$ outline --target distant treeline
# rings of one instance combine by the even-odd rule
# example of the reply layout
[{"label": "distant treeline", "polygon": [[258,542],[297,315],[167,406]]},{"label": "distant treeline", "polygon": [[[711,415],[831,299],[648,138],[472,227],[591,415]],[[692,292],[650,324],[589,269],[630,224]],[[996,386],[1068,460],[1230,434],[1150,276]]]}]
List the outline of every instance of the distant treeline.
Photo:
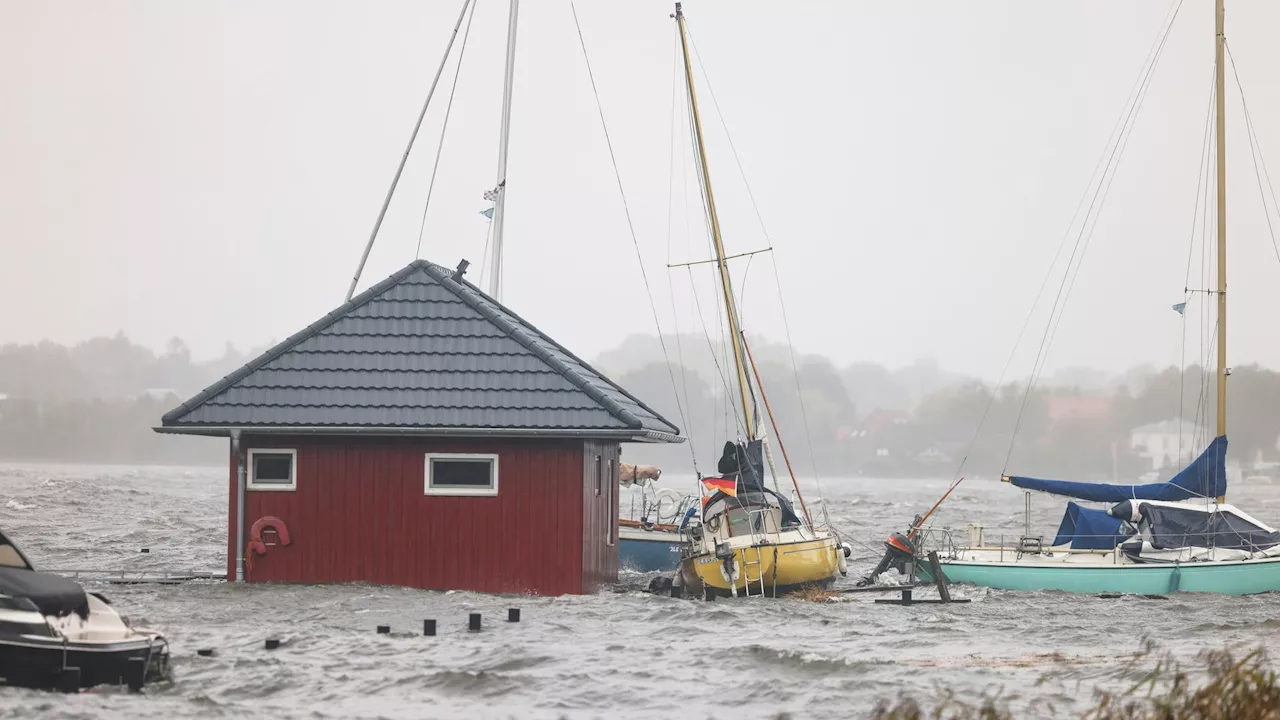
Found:
[{"label": "distant treeline", "polygon": [[[785,448],[798,473],[837,476],[949,476],[965,457],[966,473],[1011,472],[1086,479],[1132,479],[1152,466],[1131,448],[1130,433],[1139,426],[1180,417],[1213,430],[1214,387],[1197,367],[1158,369],[1145,365],[1117,375],[1085,368],[1066,369],[1044,379],[1027,395],[1025,380],[998,387],[945,371],[930,359],[895,369],[864,362],[841,367],[821,356],[792,354],[787,347],[757,339],[751,348]],[[221,464],[227,453],[225,441],[154,434],[162,414],[256,356],[258,350],[242,354],[229,345],[220,359],[196,363],[180,338],[171,340],[159,354],[118,334],[68,347],[48,342],[0,347],[0,460]],[[595,359],[592,364],[681,427],[689,441],[681,445],[634,444],[623,450],[628,460],[655,464],[674,472],[713,471],[723,441],[741,435],[740,420],[727,399],[736,397],[736,379],[724,351],[699,336],[664,337],[670,365],[656,336],[635,336]],[[1243,366],[1230,376],[1230,456],[1247,464],[1276,459],[1280,420],[1280,374],[1257,366]],[[769,423],[764,407],[759,407],[761,422]]]},{"label": "distant treeline", "polygon": [[[924,477],[950,476],[964,460],[965,473],[992,474],[1006,472],[1068,478],[1129,481],[1152,469],[1152,461],[1132,448],[1131,432],[1142,426],[1183,417],[1188,435],[1185,452],[1194,455],[1212,438],[1216,398],[1212,375],[1203,375],[1199,366],[1158,369],[1144,365],[1116,375],[1086,368],[1070,368],[1040,379],[1028,394],[1025,379],[999,387],[941,370],[931,359],[895,370],[864,361],[841,368],[820,356],[797,356],[794,367],[786,347],[765,344],[753,350],[782,438],[798,473],[817,471],[825,476]],[[702,472],[712,472],[721,444],[733,428],[725,400],[737,392],[722,349],[709,347],[704,337],[665,338],[670,367],[656,338],[638,335],[598,359],[599,368],[682,427],[690,443],[686,446],[639,445],[623,451],[631,460],[691,470],[691,447]],[[1276,459],[1280,422],[1280,373],[1251,364],[1233,369],[1228,417],[1231,457],[1247,466]]]},{"label": "distant treeline", "polygon": [[221,357],[207,362],[194,362],[184,342],[176,337],[168,342],[164,352],[158,354],[119,335],[95,338],[70,347],[48,342],[0,347],[0,459],[14,461],[199,464],[223,463],[227,452],[226,443],[215,439],[160,436],[151,430],[168,410],[241,365],[256,353],[242,354],[229,344]]}]

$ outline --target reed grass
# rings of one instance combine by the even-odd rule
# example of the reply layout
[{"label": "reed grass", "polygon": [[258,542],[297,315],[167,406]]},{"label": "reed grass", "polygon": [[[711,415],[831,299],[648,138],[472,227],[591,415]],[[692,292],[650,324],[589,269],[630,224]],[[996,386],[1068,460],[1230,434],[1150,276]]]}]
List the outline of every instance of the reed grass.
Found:
[{"label": "reed grass", "polygon": [[[1135,666],[1146,666],[1141,679],[1123,691],[1094,690],[1093,705],[1076,716],[1083,720],[1280,720],[1280,681],[1265,651],[1260,648],[1239,657],[1227,649],[1200,653],[1195,672],[1188,671],[1169,653],[1156,653],[1149,643],[1132,661]],[[881,701],[872,712],[874,720],[1012,720],[1017,716],[1000,697],[984,697],[976,704],[965,703],[945,691],[942,697],[928,710],[912,697],[902,697],[893,703]]]}]

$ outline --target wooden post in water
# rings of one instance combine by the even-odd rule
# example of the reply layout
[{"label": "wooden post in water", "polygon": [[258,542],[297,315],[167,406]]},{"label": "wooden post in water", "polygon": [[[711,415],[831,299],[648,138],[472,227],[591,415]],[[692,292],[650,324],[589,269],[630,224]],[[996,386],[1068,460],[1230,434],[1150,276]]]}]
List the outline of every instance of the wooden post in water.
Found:
[{"label": "wooden post in water", "polygon": [[937,551],[933,550],[928,553],[928,560],[933,577],[943,603],[950,603],[951,599],[946,579],[942,571],[938,557]]}]

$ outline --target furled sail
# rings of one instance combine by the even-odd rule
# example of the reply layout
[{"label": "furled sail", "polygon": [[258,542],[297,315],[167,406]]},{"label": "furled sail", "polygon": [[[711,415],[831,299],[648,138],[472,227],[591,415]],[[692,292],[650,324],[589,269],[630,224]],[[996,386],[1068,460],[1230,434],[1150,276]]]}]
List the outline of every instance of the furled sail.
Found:
[{"label": "furled sail", "polygon": [[1090,501],[1115,503],[1131,499],[1173,501],[1224,496],[1226,491],[1226,479],[1225,464],[1227,441],[1226,435],[1215,438],[1198,458],[1167,482],[1133,485],[1123,485],[1039,479],[1019,476],[1009,476],[1007,480],[1017,487]]}]

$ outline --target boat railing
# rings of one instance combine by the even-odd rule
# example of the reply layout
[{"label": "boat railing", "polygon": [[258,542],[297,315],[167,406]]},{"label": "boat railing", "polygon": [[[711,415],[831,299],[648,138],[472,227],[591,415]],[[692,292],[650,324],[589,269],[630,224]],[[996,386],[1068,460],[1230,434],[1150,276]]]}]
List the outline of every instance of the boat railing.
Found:
[{"label": "boat railing", "polygon": [[[1050,545],[1042,536],[1030,536],[1022,534],[997,534],[994,544],[986,539],[991,536],[985,534],[981,535],[977,544],[957,542],[955,531],[948,527],[940,528],[925,528],[919,531],[916,540],[917,551],[922,556],[935,549],[942,558],[959,559],[964,551],[999,552],[1002,562],[1006,557],[1006,552],[1015,559],[1027,555],[1091,555],[1109,557],[1113,563],[1120,563],[1124,552],[1118,543],[1112,547],[1094,548],[1081,548]],[[1199,547],[1211,551],[1219,549],[1216,538],[1220,536],[1230,537],[1243,547],[1225,548],[1253,554],[1268,550],[1275,546],[1265,546],[1245,540],[1239,532],[1231,530],[1188,533],[1186,537],[1198,539],[1209,538],[1209,545],[1182,544],[1176,547],[1161,548],[1165,550],[1180,550],[1193,547]],[[1095,538],[1111,541],[1116,534],[1077,534],[1073,537],[1080,540]]]}]

